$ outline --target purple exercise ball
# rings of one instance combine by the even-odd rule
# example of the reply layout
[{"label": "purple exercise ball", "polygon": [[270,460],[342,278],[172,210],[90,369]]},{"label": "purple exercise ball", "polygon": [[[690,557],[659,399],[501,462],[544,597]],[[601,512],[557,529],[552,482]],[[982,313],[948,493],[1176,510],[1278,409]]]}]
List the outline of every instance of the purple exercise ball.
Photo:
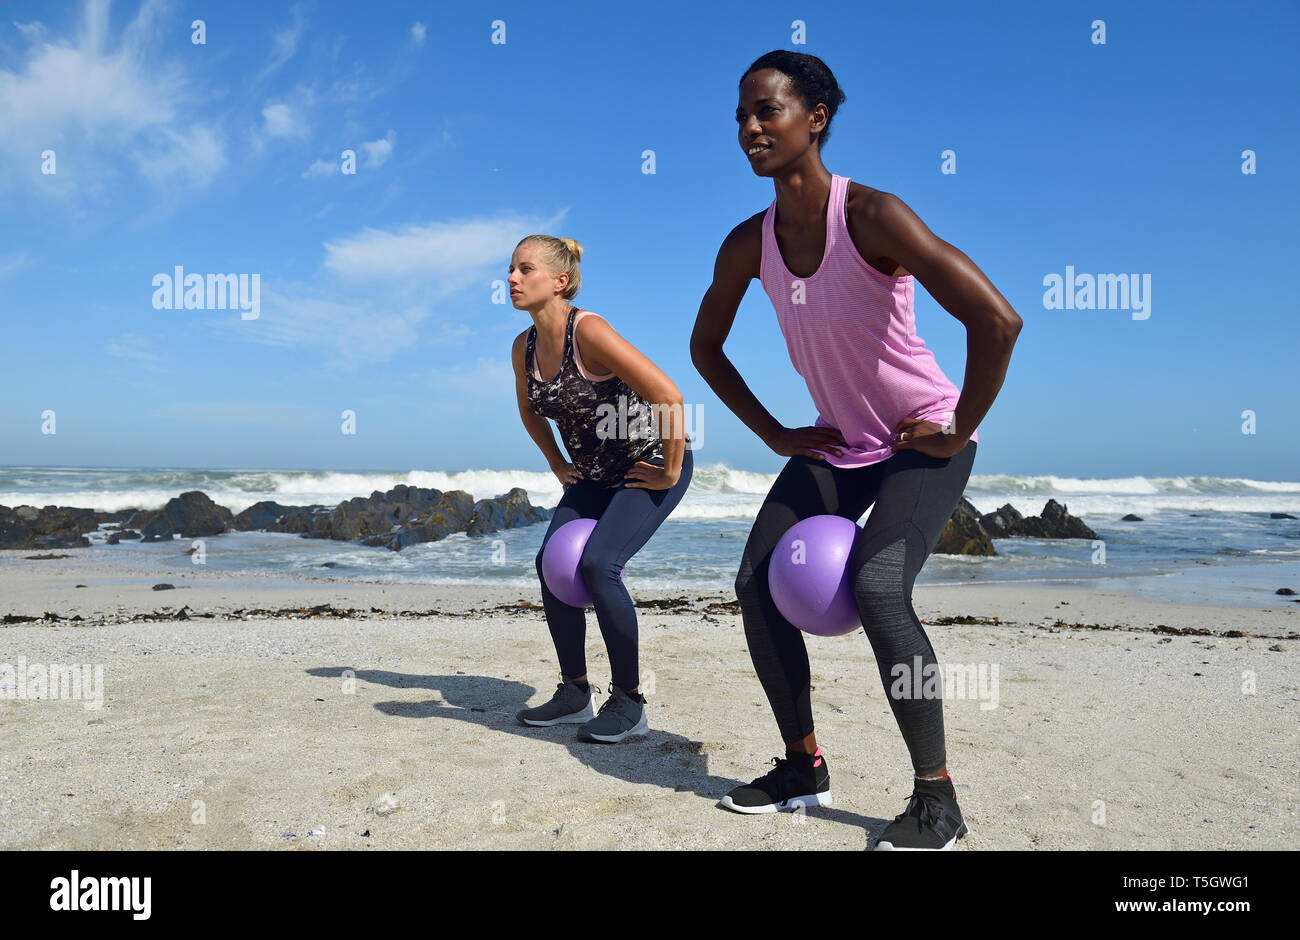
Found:
[{"label": "purple exercise ball", "polygon": [[564,603],[579,608],[591,607],[593,602],[581,573],[580,562],[588,540],[598,521],[590,518],[579,518],[564,524],[552,534],[546,544],[542,560],[542,572],[547,587]]},{"label": "purple exercise ball", "polygon": [[768,575],[770,592],[778,609],[786,619],[805,632],[821,636],[837,636],[852,632],[860,626],[860,619],[850,581],[849,563],[855,541],[861,530],[852,520],[839,516],[827,514],[809,517],[794,524],[779,541],[771,556]]}]

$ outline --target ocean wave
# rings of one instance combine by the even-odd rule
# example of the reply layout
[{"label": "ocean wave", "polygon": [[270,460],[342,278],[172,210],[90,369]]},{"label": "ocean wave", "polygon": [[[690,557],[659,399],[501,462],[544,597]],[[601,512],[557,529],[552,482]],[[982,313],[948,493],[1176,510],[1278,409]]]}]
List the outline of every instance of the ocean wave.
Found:
[{"label": "ocean wave", "polygon": [[[550,471],[479,469],[444,471],[413,469],[402,471],[319,471],[290,469],[82,468],[8,467],[0,480],[0,505],[59,505],[113,511],[129,508],[157,509],[184,491],[201,490],[218,503],[237,513],[264,499],[291,505],[321,504],[330,506],[402,484],[468,492],[475,498],[494,497],[521,486],[535,505],[553,507],[563,495],[558,481]],[[965,495],[981,512],[989,512],[1009,502],[1025,515],[1038,514],[1049,498],[1065,504],[1074,515],[1100,519],[1132,513],[1144,516],[1197,512],[1262,513],[1283,511],[1300,515],[1300,482],[1195,476],[1161,477],[1080,478],[1052,475],[1024,476],[978,474],[971,477]],[[778,475],[745,470],[719,463],[696,467],[691,487],[673,517],[681,519],[752,519]]]}]

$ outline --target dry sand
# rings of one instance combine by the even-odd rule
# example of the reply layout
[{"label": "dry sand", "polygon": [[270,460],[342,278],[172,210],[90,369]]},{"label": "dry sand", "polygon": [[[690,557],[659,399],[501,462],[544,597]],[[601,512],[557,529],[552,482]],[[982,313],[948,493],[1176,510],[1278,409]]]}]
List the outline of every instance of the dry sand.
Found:
[{"label": "dry sand", "polygon": [[[766,699],[751,667],[740,617],[719,605],[735,598],[693,593],[671,611],[641,609],[641,660],[651,734],[616,745],[579,743],[574,726],[535,730],[516,723],[515,711],[550,698],[558,669],[541,611],[516,604],[539,601],[537,590],[258,580],[178,562],[171,574],[125,574],[93,548],[60,560],[25,561],[30,552],[0,552],[0,615],[81,614],[83,622],[40,621],[0,626],[0,663],[103,665],[102,708],[67,699],[0,699],[0,848],[197,848],[684,848],[863,849],[904,806],[910,791],[910,765],[864,635],[809,639],[817,732],[830,766],[835,804],[799,815],[739,816],[715,806],[727,789],[761,774],[782,747]],[[958,849],[1296,849],[1300,603],[1265,611],[1161,603],[1079,587],[1012,584],[917,588],[913,598],[942,663],[998,667],[997,693],[945,701],[948,761],[971,832]],[[594,616],[589,613],[588,662],[593,681],[608,682],[608,666]],[[297,616],[284,608],[356,608],[352,616]],[[191,619],[130,619],[165,606]],[[930,622],[966,616],[984,623]]]}]

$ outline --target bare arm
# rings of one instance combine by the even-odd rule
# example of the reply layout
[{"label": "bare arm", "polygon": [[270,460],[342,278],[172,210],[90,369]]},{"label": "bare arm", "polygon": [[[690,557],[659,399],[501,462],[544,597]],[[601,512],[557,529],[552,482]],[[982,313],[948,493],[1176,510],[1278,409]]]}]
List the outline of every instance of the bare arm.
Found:
[{"label": "bare arm", "polygon": [[579,343],[582,357],[589,367],[614,373],[639,395],[656,408],[656,414],[662,416],[658,423],[664,450],[664,469],[673,484],[679,479],[685,451],[683,397],[674,382],[647,357],[614,330],[610,324],[599,316],[586,316],[574,327],[575,341]]},{"label": "bare arm", "polygon": [[716,258],[713,279],[701,302],[690,343],[693,364],[721,401],[775,452],[785,456],[802,455],[820,459],[826,458],[815,447],[838,455],[840,447],[848,446],[837,430],[826,428],[787,429],[758,400],[723,351],[723,346],[731,330],[740,303],[752,279],[757,277],[761,252],[761,230],[755,217],[739,224],[725,239]]},{"label": "bare arm", "polygon": [[967,358],[965,376],[954,418],[954,442],[958,449],[966,443],[992,405],[1005,379],[1013,347],[1024,322],[973,261],[958,249],[934,235],[900,198],[880,191],[853,213],[854,241],[873,256],[885,256],[897,261],[924,286],[939,304],[967,328]]}]

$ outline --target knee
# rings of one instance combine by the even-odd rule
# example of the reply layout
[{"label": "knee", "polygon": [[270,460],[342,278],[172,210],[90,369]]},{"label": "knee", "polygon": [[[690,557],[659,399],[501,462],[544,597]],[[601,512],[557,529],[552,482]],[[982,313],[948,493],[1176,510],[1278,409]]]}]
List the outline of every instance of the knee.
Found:
[{"label": "knee", "polygon": [[601,553],[584,552],[579,564],[579,571],[589,591],[598,589],[605,579],[617,577],[618,571],[612,560]]},{"label": "knee", "polygon": [[854,596],[865,626],[869,628],[872,622],[886,616],[894,615],[906,609],[908,592],[904,580],[905,541],[899,540],[868,559],[859,567],[853,581]]},{"label": "knee", "polygon": [[735,579],[734,588],[738,600],[744,602],[757,600],[759,591],[758,579],[753,564],[747,554],[742,559],[741,564]]}]

